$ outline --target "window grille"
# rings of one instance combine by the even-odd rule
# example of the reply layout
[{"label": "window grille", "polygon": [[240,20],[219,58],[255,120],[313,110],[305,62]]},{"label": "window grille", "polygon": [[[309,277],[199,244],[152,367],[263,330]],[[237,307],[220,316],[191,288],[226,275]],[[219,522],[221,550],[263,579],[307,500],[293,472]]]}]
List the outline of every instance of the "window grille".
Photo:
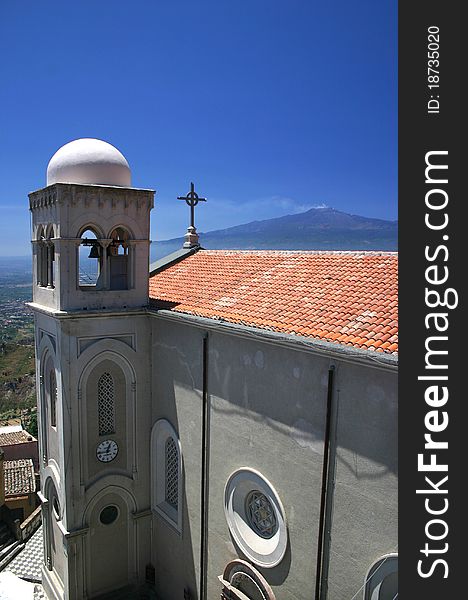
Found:
[{"label": "window grille", "polygon": [[99,435],[101,436],[115,433],[114,397],[114,382],[110,373],[106,372],[101,375],[98,381],[98,407]]},{"label": "window grille", "polygon": [[168,522],[178,533],[182,533],[182,510],[181,510],[183,478],[182,457],[182,452],[177,433],[169,422],[164,419],[159,419],[153,426],[151,434],[151,504],[152,510]]},{"label": "window grille", "polygon": [[253,529],[260,535],[265,538],[270,538],[275,534],[277,527],[275,514],[270,502],[264,494],[255,490],[250,493],[246,500],[246,505],[248,518]]},{"label": "window grille", "polygon": [[178,471],[178,452],[176,444],[172,437],[168,437],[165,446],[165,501],[169,504],[176,510],[178,510],[179,472]]},{"label": "window grille", "polygon": [[54,368],[50,372],[49,387],[50,385],[50,423],[52,427],[56,427],[56,413],[57,391],[57,387],[55,373]]}]

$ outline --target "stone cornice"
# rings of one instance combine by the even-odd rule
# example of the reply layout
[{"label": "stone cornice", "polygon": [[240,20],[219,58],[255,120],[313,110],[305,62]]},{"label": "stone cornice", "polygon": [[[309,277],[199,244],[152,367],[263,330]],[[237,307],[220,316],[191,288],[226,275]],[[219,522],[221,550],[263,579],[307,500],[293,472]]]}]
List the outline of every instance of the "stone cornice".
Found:
[{"label": "stone cornice", "polygon": [[102,209],[106,203],[111,203],[114,209],[118,204],[123,204],[124,209],[136,205],[137,209],[153,207],[155,191],[150,189],[130,188],[125,188],[113,186],[92,185],[57,183],[35,191],[29,194],[30,210],[35,210],[52,206],[56,204],[63,205],[67,204],[71,206],[82,204],[86,207],[97,204],[97,208]]}]

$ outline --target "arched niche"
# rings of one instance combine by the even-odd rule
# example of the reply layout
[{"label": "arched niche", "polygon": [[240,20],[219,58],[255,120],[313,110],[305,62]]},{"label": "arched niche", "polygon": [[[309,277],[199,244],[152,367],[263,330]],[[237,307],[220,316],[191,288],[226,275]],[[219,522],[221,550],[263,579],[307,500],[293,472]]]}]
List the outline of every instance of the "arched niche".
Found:
[{"label": "arched niche", "polygon": [[57,433],[59,420],[61,415],[58,370],[57,372],[55,351],[48,335],[43,335],[39,349],[39,371],[40,377],[39,400],[39,434],[43,464],[46,466],[51,459],[58,464],[58,456],[59,450]]},{"label": "arched niche", "polygon": [[182,450],[178,435],[171,423],[165,419],[159,419],[153,426],[151,433],[151,509],[160,516],[173,528],[179,533],[182,534],[183,494],[183,483]]},{"label": "arched niche", "polygon": [[131,493],[124,488],[116,485],[108,485],[92,498],[85,509],[83,519],[83,527],[90,529],[85,541],[85,588],[88,597],[106,593],[132,583],[133,577],[137,570],[137,561],[136,534],[132,516],[137,510],[135,499]]},{"label": "arched niche", "polygon": [[58,487],[52,476],[48,476],[45,480],[43,488],[43,494],[47,501],[45,508],[43,504],[44,547],[44,561],[47,568],[55,573],[62,583],[64,579],[65,563],[65,556],[63,546],[63,536],[59,523],[63,517],[63,508],[58,490]]},{"label": "arched niche", "polygon": [[[136,375],[130,362],[118,349],[124,352],[131,352],[128,347],[116,340],[101,340],[84,351],[78,363],[84,365],[78,385],[78,395],[81,399],[80,408],[79,430],[81,465],[81,482],[87,486],[91,485],[96,479],[106,473],[113,472],[130,476],[135,469],[135,409]],[[98,448],[104,441],[116,443],[118,450],[117,455],[109,461],[103,463],[98,457]],[[100,400],[102,410],[103,391],[107,396],[107,400],[111,400],[111,419],[104,418],[102,412],[100,420]],[[108,429],[99,426],[108,423]],[[117,350],[108,349],[113,347]]]}]

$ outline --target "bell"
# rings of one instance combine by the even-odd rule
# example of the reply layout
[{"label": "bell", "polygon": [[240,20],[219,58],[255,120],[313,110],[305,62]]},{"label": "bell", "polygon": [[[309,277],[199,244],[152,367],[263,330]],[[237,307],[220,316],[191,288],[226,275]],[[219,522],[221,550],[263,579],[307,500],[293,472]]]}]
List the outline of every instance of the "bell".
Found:
[{"label": "bell", "polygon": [[100,258],[100,253],[98,245],[93,245],[91,248],[88,258]]}]

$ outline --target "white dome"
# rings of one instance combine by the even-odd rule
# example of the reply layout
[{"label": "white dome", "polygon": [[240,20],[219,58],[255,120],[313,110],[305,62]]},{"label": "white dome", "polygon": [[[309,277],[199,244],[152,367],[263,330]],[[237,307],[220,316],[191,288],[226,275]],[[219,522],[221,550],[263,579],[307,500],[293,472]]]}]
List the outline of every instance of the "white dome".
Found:
[{"label": "white dome", "polygon": [[131,187],[131,172],[127,161],[120,151],[110,144],[101,140],[90,138],[85,138],[72,141],[61,147],[52,157],[47,167],[47,186],[58,182],[65,183],[91,184]]}]

